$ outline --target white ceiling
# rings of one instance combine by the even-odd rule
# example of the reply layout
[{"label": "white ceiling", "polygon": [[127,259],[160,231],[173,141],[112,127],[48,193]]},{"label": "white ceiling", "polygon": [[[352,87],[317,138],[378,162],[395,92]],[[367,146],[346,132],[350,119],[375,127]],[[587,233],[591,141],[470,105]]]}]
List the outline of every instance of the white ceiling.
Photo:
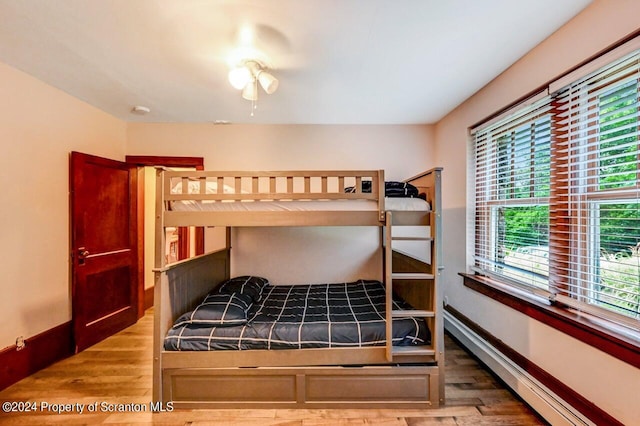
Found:
[{"label": "white ceiling", "polygon": [[[173,122],[209,122],[221,119],[236,123],[327,124],[403,124],[436,122],[587,6],[589,0],[54,0],[0,0],[0,60],[126,121]],[[231,57],[239,54],[241,28],[252,28],[254,53],[270,64],[281,85],[272,96],[261,91],[254,117],[250,117],[251,105],[226,81]],[[130,112],[134,105],[148,106],[152,112],[142,117]]]}]

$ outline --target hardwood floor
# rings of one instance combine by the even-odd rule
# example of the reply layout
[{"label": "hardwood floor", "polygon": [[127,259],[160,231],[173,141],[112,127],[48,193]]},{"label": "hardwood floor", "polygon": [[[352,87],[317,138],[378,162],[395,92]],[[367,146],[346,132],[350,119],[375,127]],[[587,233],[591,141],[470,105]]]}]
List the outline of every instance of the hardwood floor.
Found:
[{"label": "hardwood floor", "polygon": [[4,404],[9,401],[15,402],[11,408],[32,412],[0,412],[0,424],[15,425],[72,424],[125,424],[226,425],[276,425],[280,426],[309,425],[377,425],[384,426],[407,425],[412,426],[433,425],[544,425],[543,421],[446,335],[446,405],[437,409],[423,410],[295,410],[281,409],[259,410],[175,410],[171,412],[151,413],[149,407],[151,396],[153,314],[149,311],[138,323],[72,357],[48,367],[0,392],[0,402]]}]

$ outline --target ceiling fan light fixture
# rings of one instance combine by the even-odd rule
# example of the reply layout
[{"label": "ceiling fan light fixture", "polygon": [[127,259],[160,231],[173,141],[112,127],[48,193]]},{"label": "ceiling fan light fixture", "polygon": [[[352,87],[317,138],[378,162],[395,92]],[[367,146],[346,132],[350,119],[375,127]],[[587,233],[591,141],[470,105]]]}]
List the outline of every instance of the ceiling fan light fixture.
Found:
[{"label": "ceiling fan light fixture", "polygon": [[247,100],[252,101],[257,101],[258,97],[258,93],[256,81],[254,80],[246,84],[242,92],[242,97]]},{"label": "ceiling fan light fixture", "polygon": [[241,90],[251,82],[252,78],[251,72],[248,68],[244,66],[240,66],[232,69],[228,74],[228,78],[231,85],[237,90]]},{"label": "ceiling fan light fixture", "polygon": [[241,65],[234,68],[229,71],[228,78],[231,85],[235,88],[239,90],[245,89],[247,85],[254,83],[257,79],[260,85],[267,94],[272,94],[277,90],[279,82],[272,74],[268,72],[266,67],[262,63],[255,60],[244,60]]},{"label": "ceiling fan light fixture", "polygon": [[279,82],[273,75],[263,70],[260,70],[257,75],[258,80],[261,86],[267,94],[272,94],[277,90]]},{"label": "ceiling fan light fixture", "polygon": [[240,66],[234,68],[228,73],[229,80],[233,87],[242,91],[242,98],[251,101],[251,116],[254,116],[254,111],[257,107],[258,91],[258,86],[262,87],[267,94],[272,94],[277,90],[279,82],[272,74],[266,71],[267,69],[263,63],[253,59],[245,59]]}]

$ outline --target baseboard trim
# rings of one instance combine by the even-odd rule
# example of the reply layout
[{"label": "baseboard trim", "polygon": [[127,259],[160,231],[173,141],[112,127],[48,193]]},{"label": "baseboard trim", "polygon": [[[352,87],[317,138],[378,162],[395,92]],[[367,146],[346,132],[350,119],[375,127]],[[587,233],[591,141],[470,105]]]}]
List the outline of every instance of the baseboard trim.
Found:
[{"label": "baseboard trim", "polygon": [[154,303],[154,287],[149,287],[151,288],[146,288],[144,291],[144,309],[145,311],[150,308],[153,307]]},{"label": "baseboard trim", "polygon": [[[622,425],[617,420],[593,405],[585,408],[585,414],[566,400],[580,401],[585,399],[571,389],[562,384],[539,367],[535,365],[511,348],[496,339],[500,345],[507,347],[501,350],[487,341],[482,335],[487,331],[482,329],[480,334],[473,328],[480,328],[475,323],[470,326],[466,323],[468,319],[448,305],[443,313],[446,332],[450,334],[485,364],[528,404],[546,420],[552,425],[595,425],[599,424]],[[528,372],[522,365],[522,360],[526,360],[526,369],[537,371],[536,377]],[[562,389],[562,395],[549,388],[561,389],[563,385],[567,389]],[[548,385],[543,382],[547,379],[555,382]]]},{"label": "baseboard trim", "polygon": [[60,360],[67,358],[73,354],[73,334],[72,323],[69,321],[29,338],[25,339],[25,347],[19,351],[15,345],[10,346],[0,351],[0,391],[24,378]]}]

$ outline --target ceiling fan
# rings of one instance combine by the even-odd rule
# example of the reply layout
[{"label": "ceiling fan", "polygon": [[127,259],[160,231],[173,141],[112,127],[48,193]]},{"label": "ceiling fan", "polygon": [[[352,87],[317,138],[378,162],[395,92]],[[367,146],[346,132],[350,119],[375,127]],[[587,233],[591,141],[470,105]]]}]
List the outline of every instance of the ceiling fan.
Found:
[{"label": "ceiling fan", "polygon": [[287,51],[289,47],[289,43],[286,37],[281,32],[270,26],[260,24],[252,25],[245,24],[236,31],[233,38],[233,47],[228,56],[227,63],[230,69],[228,75],[229,82],[236,89],[241,91],[243,98],[252,102],[251,116],[253,116],[257,101],[260,86],[266,94],[273,94],[279,86],[279,80],[271,73],[274,69],[272,55]]}]

